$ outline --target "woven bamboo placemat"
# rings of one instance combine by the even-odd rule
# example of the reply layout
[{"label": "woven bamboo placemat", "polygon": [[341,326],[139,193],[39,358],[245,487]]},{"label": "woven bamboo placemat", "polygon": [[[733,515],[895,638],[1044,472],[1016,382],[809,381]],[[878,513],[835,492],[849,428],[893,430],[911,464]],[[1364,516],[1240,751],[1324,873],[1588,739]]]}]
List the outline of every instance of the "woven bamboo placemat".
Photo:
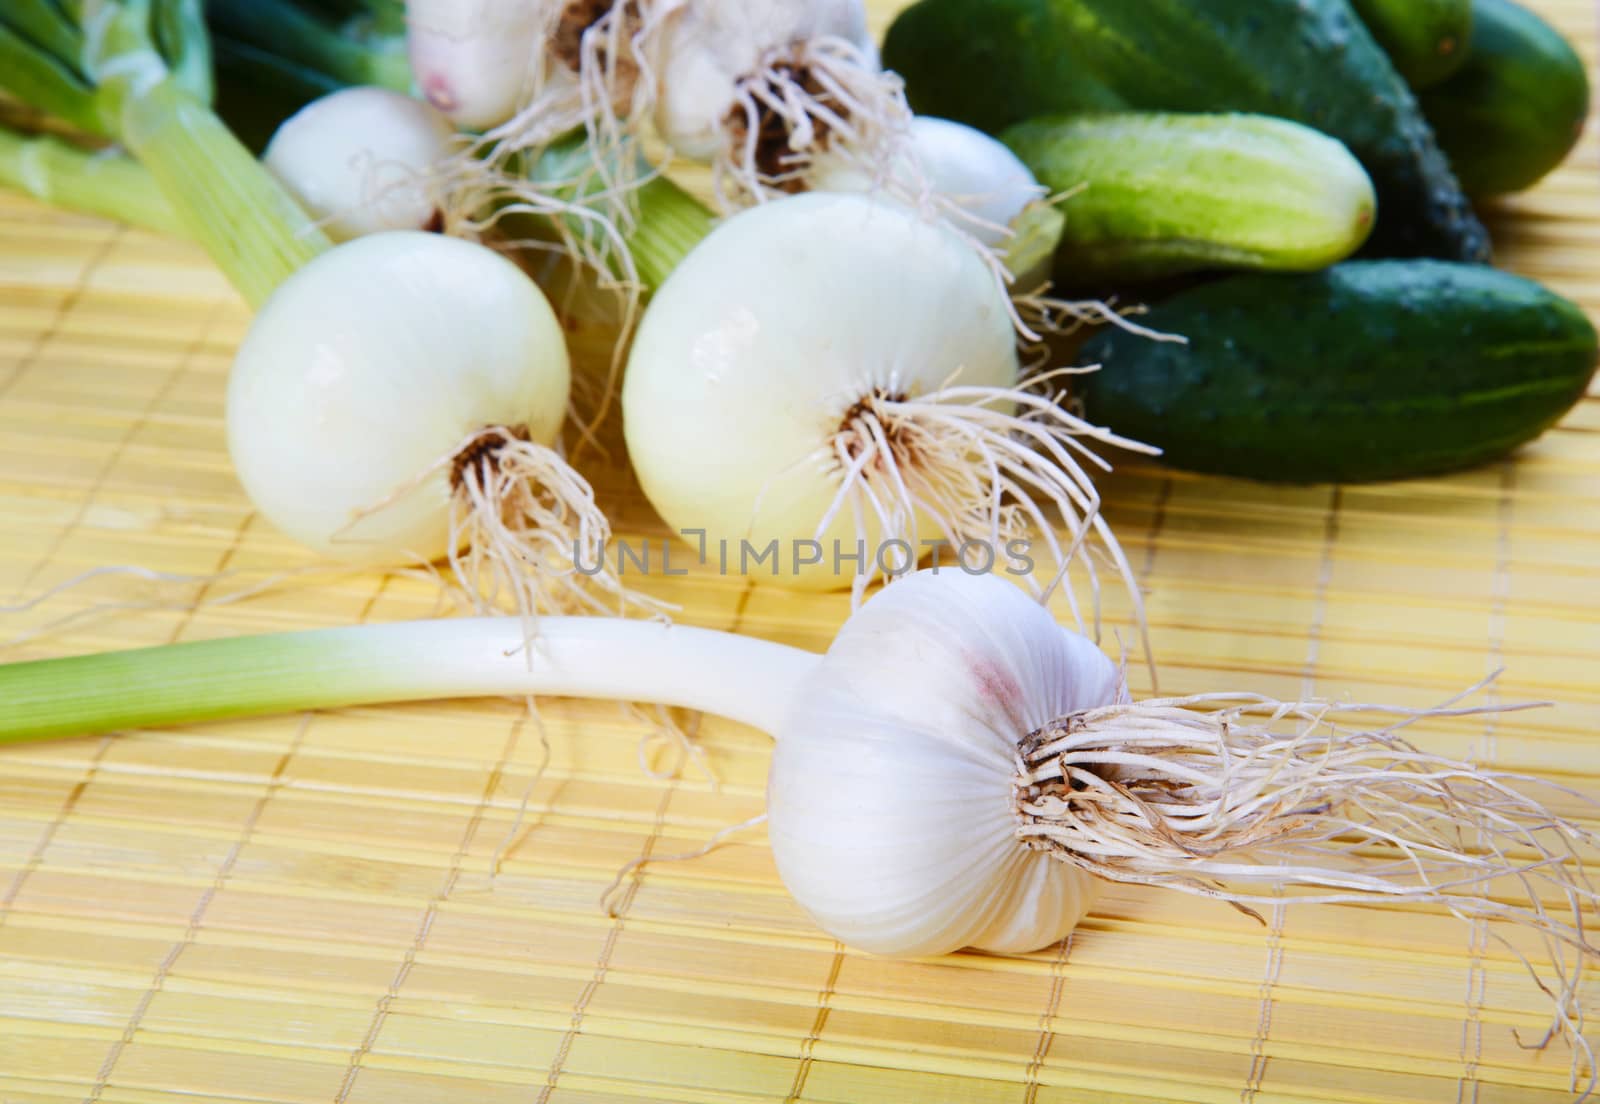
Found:
[{"label": "woven bamboo placemat", "polygon": [[[533,723],[519,703],[491,701],[358,710],[59,743],[0,754],[0,1103],[218,1102],[831,1101],[1537,1102],[1567,1099],[1568,1051],[1520,1049],[1543,1025],[1541,996],[1484,933],[1437,914],[1326,907],[1277,911],[1265,929],[1219,904],[1113,889],[1069,943],[1029,957],[889,961],[850,952],[818,933],[781,889],[759,829],[694,862],[656,863],[627,876],[602,911],[600,895],[630,860],[682,853],[761,811],[768,739],[732,724],[677,716],[706,752],[680,769],[655,711],[551,700]],[[1600,794],[1600,402],[1590,399],[1562,427],[1509,463],[1450,478],[1374,487],[1273,489],[1128,465],[1104,485],[1112,516],[1145,581],[1165,692],[1231,689],[1429,705],[1503,666],[1502,698],[1558,700],[1548,712],[1429,725],[1429,748],[1536,772]],[[278,576],[310,562],[254,516],[229,474],[220,419],[225,373],[249,316],[194,248],[0,197],[0,602],[23,601],[95,568],[128,564],[188,579],[102,575],[0,618],[5,659],[430,614],[435,590],[405,575]],[[1565,171],[1494,213],[1502,261],[1600,310],[1600,145],[1591,133]],[[782,593],[703,574],[651,583],[689,621],[821,648],[848,611],[844,599]],[[591,470],[621,533],[666,536],[622,470]],[[1540,0],[1592,60],[1597,16],[1588,0]],[[531,782],[528,818],[511,832]]]}]

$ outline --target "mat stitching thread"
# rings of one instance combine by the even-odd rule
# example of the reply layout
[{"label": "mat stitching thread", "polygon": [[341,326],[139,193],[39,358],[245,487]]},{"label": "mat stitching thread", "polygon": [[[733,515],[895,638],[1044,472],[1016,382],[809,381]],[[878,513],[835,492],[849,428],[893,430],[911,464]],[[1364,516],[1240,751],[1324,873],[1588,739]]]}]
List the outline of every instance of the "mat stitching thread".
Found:
[{"label": "mat stitching thread", "polygon": [[[38,575],[54,558],[69,536],[80,526],[92,503],[135,435],[146,425],[149,414],[161,404],[187,372],[196,354],[208,338],[220,308],[218,303],[208,315],[194,341],[190,343],[133,425],[129,427],[85,493],[73,518],[58,532],[45,556],[36,563],[18,589],[19,593],[26,592]],[[3,926],[26,882],[42,865],[44,855],[97,773],[113,742],[113,736],[102,738],[82,777],[73,787],[53,820],[46,828],[0,900],[0,926]],[[120,236],[120,227],[108,239],[62,304],[51,326],[0,389],[0,397],[29,368],[67,315],[86,292],[88,280]],[[188,623],[187,617],[174,632],[174,639]]]},{"label": "mat stitching thread", "polygon": [[[1055,1037],[1053,1026],[1064,992],[1066,978],[1064,972],[1076,935],[1075,931],[1070,933],[1060,942],[1058,952],[1051,964],[1051,982],[1045,1006],[1039,1018],[1039,1032],[1033,1053],[1025,1073],[1024,1104],[1035,1104],[1041,1087],[1040,1076],[1049,1056]],[[1175,483],[1170,476],[1162,481],[1154,502],[1151,522],[1147,530],[1145,556],[1140,572],[1141,585],[1146,584],[1153,573]]]},{"label": "mat stitching thread", "polygon": [[[147,428],[149,416],[161,406],[191,368],[195,357],[208,340],[222,307],[220,302],[212,306],[194,339],[189,343],[156,392],[145,405],[138,417],[126,430],[81,497],[78,508],[71,519],[54,536],[49,547],[19,585],[16,592],[20,596],[25,595],[42,571],[52,563],[69,538],[78,530],[108,479],[123,457],[127,447],[142,429]],[[4,389],[0,389],[0,397],[4,396]]]},{"label": "mat stitching thread", "polygon": [[1024,1104],[1035,1104],[1041,1086],[1039,1079],[1052,1047],[1055,1036],[1053,1025],[1064,992],[1065,980],[1064,968],[1069,958],[1075,938],[1075,932],[1070,932],[1062,941],[1051,967],[1051,984],[1045,1007],[1039,1019],[1040,1030],[1032,1057],[1026,1072]]},{"label": "mat stitching thread", "polygon": [[59,831],[74,811],[82,795],[95,778],[103,760],[115,739],[109,735],[101,738],[94,754],[86,765],[85,773],[73,786],[53,819],[43,830],[27,858],[14,876],[5,894],[0,897],[0,927],[5,926],[14,905],[26,883],[42,864],[44,856]]},{"label": "mat stitching thread", "polygon": [[[536,1099],[536,1104],[547,1104],[557,1084],[582,1025],[588,1005],[609,972],[609,964],[626,922],[626,917],[641,885],[645,863],[640,863],[635,869],[614,909],[612,925],[597,957],[595,971],[574,1003],[570,1021],[552,1059],[545,1081]],[[678,786],[679,779],[673,778],[666,783],[655,813],[651,831],[641,848],[639,859],[649,860],[664,829],[667,811]],[[753,581],[746,581],[741,590],[728,631],[736,633],[742,628],[747,608],[754,589]]]},{"label": "mat stitching thread", "polygon": [[[1486,921],[1482,917],[1474,919],[1471,927],[1465,1015],[1462,1025],[1460,1044],[1462,1072],[1458,1079],[1457,1104],[1477,1104],[1480,1087],[1478,1073],[1483,1051],[1484,1029],[1481,1014],[1486,999],[1487,977],[1485,958],[1488,948],[1489,933]],[[1489,616],[1488,673],[1498,670],[1504,660],[1507,611],[1511,587],[1510,568],[1511,529],[1515,514],[1515,467],[1509,460],[1500,465],[1498,519],[1496,557],[1491,588],[1492,599]],[[1498,715],[1487,716],[1483,737],[1483,760],[1492,764],[1498,755]],[[1500,705],[1500,694],[1497,686],[1491,684],[1487,696],[1488,705]]]},{"label": "mat stitching thread", "polygon": [[1174,481],[1170,476],[1163,480],[1153,505],[1153,515],[1146,537],[1146,551],[1140,574],[1142,582],[1147,580],[1153,572],[1159,548],[1159,541],[1164,531],[1170,503],[1174,490]]},{"label": "mat stitching thread", "polygon": [[[570,1021],[553,1057],[545,1082],[536,1098],[537,1104],[546,1104],[555,1088],[578,1035],[589,1004],[608,973],[610,961],[625,924],[625,916],[642,884],[642,864],[633,874],[615,906],[615,917],[597,957],[595,970],[574,1003]],[[650,858],[664,828],[667,810],[677,787],[677,779],[668,783],[656,809],[651,831],[640,851],[640,858],[646,860]]]},{"label": "mat stitching thread", "polygon": [[85,264],[76,281],[59,302],[50,320],[29,349],[17,362],[13,371],[0,385],[0,399],[4,399],[15,385],[36,363],[47,347],[60,333],[61,325],[87,294],[89,281],[122,238],[126,228],[121,224],[114,224],[105,239]]},{"label": "mat stitching thread", "polygon": [[[1273,907],[1268,943],[1268,955],[1259,992],[1259,1014],[1257,1027],[1249,1051],[1251,1060],[1245,1084],[1240,1093],[1241,1104],[1250,1104],[1261,1091],[1269,1062],[1266,1047],[1270,1034],[1275,1000],[1273,993],[1280,977],[1284,960],[1284,930],[1286,911],[1284,903],[1278,902]],[[1321,644],[1326,622],[1327,601],[1333,575],[1334,553],[1339,537],[1343,495],[1342,488],[1335,487],[1331,495],[1325,518],[1322,548],[1311,619],[1308,626],[1308,646],[1302,672],[1301,697],[1308,699],[1314,696]]]},{"label": "mat stitching thread", "polygon": [[845,955],[845,947],[840,943],[834,942],[829,971],[817,998],[817,1010],[807,1036],[802,1040],[799,1050],[799,1061],[794,1080],[783,1104],[794,1104],[801,1099],[814,1061],[814,1052],[829,1018],[832,1003]]},{"label": "mat stitching thread", "polygon": [[312,717],[309,712],[302,716],[289,746],[279,758],[265,788],[244,822],[239,836],[229,849],[210,884],[196,901],[182,938],[174,943],[154,973],[151,983],[133,1011],[119,1038],[113,1043],[100,1069],[93,1088],[83,1104],[95,1104],[100,1100],[123,1053],[131,1043],[155,998],[162,990],[178,960],[198,936],[210,906],[232,873],[243,850],[249,843],[269,803],[283,788],[288,765],[300,751]]},{"label": "mat stitching thread", "polygon": [[441,909],[459,881],[465,862],[517,745],[528,718],[524,712],[515,721],[473,812],[441,885],[428,902],[417,930],[384,994],[379,998],[367,1030],[357,1049],[353,1051],[333,1104],[345,1104],[360,1074],[364,1060],[375,1045],[390,1011],[427,941]]}]

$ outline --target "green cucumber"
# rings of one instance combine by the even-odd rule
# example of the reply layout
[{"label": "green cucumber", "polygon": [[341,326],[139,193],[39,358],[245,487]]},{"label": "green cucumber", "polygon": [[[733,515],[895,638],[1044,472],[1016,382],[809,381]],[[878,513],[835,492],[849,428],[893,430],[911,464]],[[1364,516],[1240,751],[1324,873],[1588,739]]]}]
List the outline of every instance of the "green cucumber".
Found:
[{"label": "green cucumber", "polygon": [[[907,98],[916,113],[955,120],[994,134],[1015,123],[1042,114],[1075,111],[1106,111],[1124,109],[1130,104],[1088,71],[1068,49],[1050,47],[1067,43],[1073,31],[1056,0],[958,0],[954,2],[922,2],[903,10],[892,24],[884,46],[884,65],[905,77]],[[1043,49],[1028,48],[1029,43],[1044,43]]]},{"label": "green cucumber", "polygon": [[1156,278],[1212,268],[1313,271],[1347,258],[1367,240],[1376,216],[1376,198],[1365,170],[1341,143],[1299,124],[1265,116],[1120,113],[1046,117],[1012,127],[1001,137],[1051,193],[1075,192],[1061,205],[1066,224],[1058,254],[1058,284],[1081,287],[1115,280]]},{"label": "green cucumber", "polygon": [[[921,0],[892,25],[883,49],[884,65],[902,74],[913,106],[989,128],[1041,115],[1084,110],[1085,86],[1111,92],[1132,108],[1152,111],[1245,112],[1286,117],[1338,138],[1363,162],[1377,187],[1381,215],[1371,247],[1378,252],[1484,262],[1490,257],[1489,238],[1451,172],[1410,89],[1346,0],[1056,0]],[[959,105],[968,96],[983,107],[977,114],[964,113]],[[1047,71],[1064,75],[1059,90],[1040,77]]]},{"label": "green cucumber", "polygon": [[1422,105],[1468,194],[1485,197],[1526,190],[1560,164],[1575,146],[1589,113],[1590,90],[1585,64],[1562,35],[1536,14],[1508,0],[1476,0],[1473,31],[1467,63],[1449,80],[1423,94]]},{"label": "green cucumber", "polygon": [[1309,276],[1239,276],[1181,293],[1139,319],[1143,326],[1188,337],[1188,345],[1155,342],[1125,331],[1107,331],[1084,346],[1082,362],[1103,367],[1079,380],[1085,416],[1125,436],[1164,448],[1169,463],[1190,470],[1285,482],[1361,481],[1406,478],[1475,465],[1503,456],[1546,430],[1583,397],[1600,355],[1595,328],[1579,307],[1532,282],[1491,268],[1427,261],[1352,262]]},{"label": "green cucumber", "polygon": [[1466,58],[1473,18],[1473,0],[1350,0],[1354,8],[1413,89],[1422,89],[1439,83],[1459,69]]}]

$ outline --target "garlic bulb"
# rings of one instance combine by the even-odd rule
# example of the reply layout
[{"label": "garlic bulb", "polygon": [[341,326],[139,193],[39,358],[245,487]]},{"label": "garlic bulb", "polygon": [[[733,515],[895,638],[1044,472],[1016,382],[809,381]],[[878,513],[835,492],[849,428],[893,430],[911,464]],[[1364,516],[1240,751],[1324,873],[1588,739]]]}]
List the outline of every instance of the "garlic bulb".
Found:
[{"label": "garlic bulb", "polygon": [[769,836],[780,873],[791,893],[824,930],[850,945],[882,954],[935,955],[969,946],[997,952],[1025,952],[1059,941],[1081,920],[1094,898],[1095,878],[1017,840],[1014,787],[1019,772],[1018,747],[1026,735],[1060,717],[1125,699],[1119,670],[1089,641],[1065,630],[1018,588],[994,576],[973,576],[949,568],[915,575],[881,592],[846,624],[818,667],[802,683],[776,745],[768,786]]},{"label": "garlic bulb", "polygon": [[531,647],[520,619],[437,620],[186,643],[113,654],[0,665],[0,742],[383,702],[480,695],[559,695],[652,700],[722,714],[772,731],[777,738],[768,784],[769,837],[780,875],[795,898],[828,934],[858,949],[885,954],[934,955],[969,947],[1011,954],[1060,941],[1087,912],[1098,877],[1228,901],[1250,916],[1260,903],[1405,904],[1480,922],[1515,955],[1553,1006],[1548,1038],[1570,1038],[1576,1071],[1593,1067],[1582,984],[1599,951],[1589,933],[1600,892],[1586,867],[1600,847],[1596,833],[1528,795],[1549,786],[1570,806],[1578,795],[1558,786],[1430,753],[1407,737],[1419,719],[1499,713],[1535,705],[1462,706],[1458,697],[1433,710],[1279,701],[1243,692],[1130,703],[1118,668],[1005,580],[949,569],[922,572],[883,590],[848,621],[825,656],[712,630],[612,618],[543,618]]}]

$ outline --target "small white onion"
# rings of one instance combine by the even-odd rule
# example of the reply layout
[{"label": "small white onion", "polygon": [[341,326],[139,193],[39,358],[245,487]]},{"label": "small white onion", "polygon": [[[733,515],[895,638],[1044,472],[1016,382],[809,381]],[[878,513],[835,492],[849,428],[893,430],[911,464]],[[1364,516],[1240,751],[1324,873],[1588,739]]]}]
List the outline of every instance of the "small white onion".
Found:
[{"label": "small white onion", "polygon": [[877,58],[862,0],[696,0],[667,24],[659,48],[659,88],[655,123],[662,136],[679,155],[707,161],[724,151],[728,142],[726,121],[737,102],[739,81],[758,76],[764,69],[814,40],[837,37],[854,46],[865,60],[875,64]]},{"label": "small white onion", "polygon": [[454,132],[449,122],[427,103],[384,88],[352,87],[325,96],[306,106],[280,126],[262,157],[264,164],[323,226],[333,239],[340,241],[387,230],[424,229],[438,216],[429,187],[429,175],[451,151]]},{"label": "small white onion", "polygon": [[1090,642],[1059,627],[1048,612],[1007,581],[948,569],[915,575],[875,595],[844,627],[817,668],[807,676],[778,735],[768,783],[769,836],[779,871],[789,891],[825,931],[853,947],[892,955],[936,955],[969,946],[997,952],[1026,952],[1052,944],[1070,932],[1091,905],[1097,881],[1082,870],[1018,841],[1013,796],[1020,742],[1031,732],[1062,716],[1126,699],[1119,670]]},{"label": "small white onion", "polygon": [[924,184],[971,218],[958,220],[958,226],[988,248],[1002,248],[1009,236],[1007,230],[1028,206],[1044,197],[1045,192],[1022,161],[1001,142],[969,126],[938,118],[920,115],[911,122],[909,144],[903,159],[878,181],[858,163],[823,155],[807,180],[812,189],[827,191],[867,191],[882,185],[890,195],[915,198]]},{"label": "small white onion", "polygon": [[[438,467],[469,435],[488,427],[525,427],[534,444],[552,444],[566,414],[570,369],[563,331],[543,294],[515,265],[482,246],[435,234],[389,231],[344,244],[314,260],[281,285],[259,313],[236,357],[228,388],[227,427],[232,464],[252,501],[269,521],[304,545],[328,555],[393,562],[410,554],[433,560],[448,550],[452,493],[448,466]],[[375,509],[431,471],[425,480],[381,509]]]},{"label": "small white onion", "polygon": [[530,94],[534,81],[531,70],[553,7],[549,0],[407,0],[408,52],[418,87],[428,101],[459,126],[484,129],[510,120]]},{"label": "small white onion", "polygon": [[[899,206],[862,195],[812,193],[771,202],[736,215],[714,230],[664,282],[646,313],[632,348],[623,387],[624,425],[631,459],[647,496],[667,523],[680,530],[705,529],[712,541],[747,539],[758,548],[776,539],[788,560],[792,541],[812,538],[844,483],[835,444],[852,406],[879,393],[929,399],[946,384],[1003,389],[1015,385],[1020,369],[1005,296],[975,252],[949,231]],[[860,540],[873,552],[885,531],[869,516],[861,527],[847,507],[819,537],[829,552],[822,564],[781,568],[782,583],[827,588],[851,585],[850,570],[840,576],[831,559],[832,541],[852,550]],[[924,515],[917,527],[924,538],[943,537],[945,530]]]}]

